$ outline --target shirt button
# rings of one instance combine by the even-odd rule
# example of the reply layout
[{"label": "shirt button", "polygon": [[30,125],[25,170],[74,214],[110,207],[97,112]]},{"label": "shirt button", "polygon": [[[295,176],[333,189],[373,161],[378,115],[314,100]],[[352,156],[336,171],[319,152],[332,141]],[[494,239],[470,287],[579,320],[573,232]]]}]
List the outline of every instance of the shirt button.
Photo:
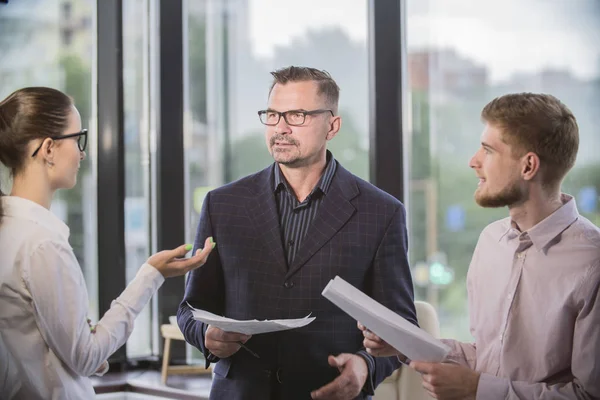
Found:
[{"label": "shirt button", "polygon": [[291,281],[287,281],[284,283],[284,287],[287,289],[290,289],[294,287],[294,283]]},{"label": "shirt button", "polygon": [[294,240],[289,240],[288,243],[289,246],[294,246],[295,243]]},{"label": "shirt button", "polygon": [[510,292],[507,296],[507,299],[510,300],[512,299],[512,295]]},{"label": "shirt button", "polygon": [[524,257],[524,253],[522,252],[520,253],[518,253],[517,256],[518,259],[522,259]]},{"label": "shirt button", "polygon": [[503,340],[503,336],[505,335],[501,334],[499,336],[499,340],[502,341]]}]

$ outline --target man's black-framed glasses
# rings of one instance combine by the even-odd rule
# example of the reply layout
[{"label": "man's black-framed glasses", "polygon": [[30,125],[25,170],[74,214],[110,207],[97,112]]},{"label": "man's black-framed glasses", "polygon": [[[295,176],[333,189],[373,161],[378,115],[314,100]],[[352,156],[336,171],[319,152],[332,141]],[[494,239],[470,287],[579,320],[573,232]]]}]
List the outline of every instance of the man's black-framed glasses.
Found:
[{"label": "man's black-framed glasses", "polygon": [[329,109],[319,109],[310,111],[302,110],[291,110],[283,112],[279,112],[274,110],[260,110],[258,113],[261,123],[268,126],[274,126],[278,124],[282,116],[287,124],[291,126],[299,126],[304,124],[307,115],[313,115],[330,112],[333,117],[334,115],[333,111]]},{"label": "man's black-framed glasses", "polygon": [[[65,135],[57,136],[50,136],[49,138],[53,140],[61,140],[76,137],[78,138],[77,142],[79,150],[82,152],[85,151],[87,144],[87,139],[88,129],[83,129],[79,132]],[[42,147],[44,140],[40,145],[34,152],[31,157],[35,157],[38,152]]]}]

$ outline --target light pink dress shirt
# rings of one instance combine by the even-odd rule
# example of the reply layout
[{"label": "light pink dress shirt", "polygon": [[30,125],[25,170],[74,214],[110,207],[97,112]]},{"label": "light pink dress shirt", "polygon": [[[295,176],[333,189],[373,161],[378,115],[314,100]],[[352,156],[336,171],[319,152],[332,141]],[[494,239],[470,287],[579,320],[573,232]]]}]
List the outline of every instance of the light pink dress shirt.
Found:
[{"label": "light pink dress shirt", "polygon": [[512,399],[600,399],[600,229],[579,214],[572,196],[562,195],[563,206],[526,232],[519,232],[509,218],[492,223],[481,234],[470,265],[467,280],[472,336],[476,339],[473,345],[445,339],[453,348],[450,358],[481,373],[477,394],[477,400]]}]

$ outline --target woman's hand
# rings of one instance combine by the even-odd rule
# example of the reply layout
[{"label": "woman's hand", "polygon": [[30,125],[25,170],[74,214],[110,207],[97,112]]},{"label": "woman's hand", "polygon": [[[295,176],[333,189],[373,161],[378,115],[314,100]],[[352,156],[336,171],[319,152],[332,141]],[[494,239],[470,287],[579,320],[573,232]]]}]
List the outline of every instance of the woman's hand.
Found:
[{"label": "woman's hand", "polygon": [[191,250],[191,245],[184,245],[172,250],[165,250],[152,255],[147,261],[148,264],[154,267],[166,278],[174,277],[183,275],[190,271],[203,265],[206,261],[210,253],[216,244],[211,237],[207,238],[203,249],[198,249],[195,255],[189,258],[183,258],[188,251]]}]

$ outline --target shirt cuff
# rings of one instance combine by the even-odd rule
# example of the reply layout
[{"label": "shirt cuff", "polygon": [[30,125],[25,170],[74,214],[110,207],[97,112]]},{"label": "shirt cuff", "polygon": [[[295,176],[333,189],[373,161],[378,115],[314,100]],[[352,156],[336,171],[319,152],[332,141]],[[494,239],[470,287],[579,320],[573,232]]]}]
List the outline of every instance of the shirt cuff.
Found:
[{"label": "shirt cuff", "polygon": [[165,280],[164,276],[160,273],[158,269],[148,263],[144,263],[137,272],[136,277],[140,276],[147,277],[153,281],[157,285],[157,289]]},{"label": "shirt cuff", "polygon": [[128,306],[137,313],[139,313],[164,282],[166,280],[161,273],[154,267],[146,263],[141,266],[133,280],[128,284],[126,288],[118,298],[117,301]]},{"label": "shirt cuff", "polygon": [[359,350],[356,354],[364,359],[367,365],[368,371],[368,375],[362,390],[366,394],[371,396],[375,394],[375,389],[374,385],[373,378],[375,371],[375,363],[373,357],[364,350]]},{"label": "shirt cuff", "polygon": [[411,361],[409,358],[402,354],[398,354],[396,357],[399,362],[404,365],[408,366],[410,365]]},{"label": "shirt cuff", "polygon": [[[211,353],[208,349],[205,349],[205,367],[207,370],[211,363],[217,363],[220,359],[220,358]],[[204,324],[201,330],[202,335],[201,339],[203,344],[205,337],[206,331],[208,328],[208,324]]]},{"label": "shirt cuff", "polygon": [[508,379],[498,377],[485,373],[481,373],[477,389],[476,400],[484,400],[500,398],[506,398],[508,391],[509,383]]}]

